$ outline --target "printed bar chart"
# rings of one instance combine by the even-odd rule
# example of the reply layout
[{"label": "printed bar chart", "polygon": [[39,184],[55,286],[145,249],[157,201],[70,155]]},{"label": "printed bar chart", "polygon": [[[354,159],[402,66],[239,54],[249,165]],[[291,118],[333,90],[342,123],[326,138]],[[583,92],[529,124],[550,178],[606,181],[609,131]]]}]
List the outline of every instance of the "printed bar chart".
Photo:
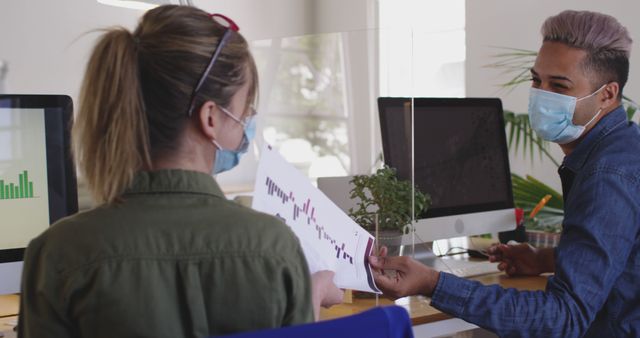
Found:
[{"label": "printed bar chart", "polygon": [[33,186],[33,182],[29,181],[28,171],[24,170],[23,172],[18,175],[18,183],[10,182],[0,179],[0,200],[34,198]]},{"label": "printed bar chart", "polygon": [[375,284],[368,258],[372,254],[374,237],[356,223],[310,182],[308,178],[286,160],[275,150],[266,144],[262,150],[255,183],[252,207],[256,210],[275,216],[287,224],[298,238],[311,272],[330,270],[335,272],[334,281],[337,287],[369,292],[380,292]]}]

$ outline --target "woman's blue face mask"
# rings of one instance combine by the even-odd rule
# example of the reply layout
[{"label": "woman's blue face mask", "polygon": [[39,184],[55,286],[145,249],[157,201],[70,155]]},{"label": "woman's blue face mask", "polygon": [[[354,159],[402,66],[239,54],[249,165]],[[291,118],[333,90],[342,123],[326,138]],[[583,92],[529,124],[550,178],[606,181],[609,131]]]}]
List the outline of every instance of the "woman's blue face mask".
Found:
[{"label": "woman's blue face mask", "polygon": [[232,169],[239,164],[240,159],[247,151],[250,144],[255,137],[256,129],[255,113],[250,116],[249,119],[243,122],[234,116],[233,114],[223,107],[219,107],[222,111],[236,122],[243,125],[243,138],[240,144],[236,150],[223,149],[216,140],[212,140],[217,149],[214,165],[212,171],[212,176]]},{"label": "woman's blue face mask", "polygon": [[599,110],[588,123],[583,126],[573,124],[573,118],[577,102],[593,96],[605,88],[606,83],[593,93],[581,98],[555,93],[535,88],[530,88],[529,109],[529,118],[530,124],[534,131],[543,139],[552,142],[563,144],[569,143],[576,140],[583,134],[586,129],[597,117],[601,113],[602,109]]}]

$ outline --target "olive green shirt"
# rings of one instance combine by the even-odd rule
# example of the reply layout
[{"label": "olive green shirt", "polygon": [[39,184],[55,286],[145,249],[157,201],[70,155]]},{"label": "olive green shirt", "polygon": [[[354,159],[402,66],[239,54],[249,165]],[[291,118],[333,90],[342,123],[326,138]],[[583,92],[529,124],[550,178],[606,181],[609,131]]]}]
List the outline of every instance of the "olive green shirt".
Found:
[{"label": "olive green shirt", "polygon": [[226,199],[214,179],[207,174],[178,170],[137,173],[131,188],[122,197],[122,202],[101,206],[59,221],[30,243],[25,254],[24,270],[18,336],[26,338],[61,337],[202,337],[309,322],[313,320],[309,271],[298,240],[286,225],[274,217],[248,209]]}]

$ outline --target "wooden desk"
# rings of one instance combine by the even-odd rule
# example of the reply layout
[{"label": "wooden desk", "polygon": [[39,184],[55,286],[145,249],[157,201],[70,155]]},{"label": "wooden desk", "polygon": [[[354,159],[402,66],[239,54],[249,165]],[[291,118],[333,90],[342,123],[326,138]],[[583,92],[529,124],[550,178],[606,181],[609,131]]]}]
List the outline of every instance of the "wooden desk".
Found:
[{"label": "wooden desk", "polygon": [[4,338],[13,338],[16,336],[13,328],[17,319],[17,315],[19,310],[19,295],[0,295],[0,333],[4,334]]},{"label": "wooden desk", "polygon": [[19,308],[19,296],[14,294],[15,295],[0,295],[0,317],[14,316],[18,314]]},{"label": "wooden desk", "polygon": [[[414,296],[396,300],[395,302],[386,298],[380,297],[379,304],[382,306],[395,304],[404,307],[409,313],[415,329],[421,326],[431,332],[436,332],[426,325],[437,323],[442,323],[451,320],[461,321],[450,316],[430,306],[428,297]],[[542,290],[546,287],[547,276],[529,277],[508,277],[501,273],[498,273],[471,278],[485,284],[498,284],[506,288],[515,288],[521,290]],[[5,338],[11,338],[15,336],[11,325],[15,322],[19,309],[19,295],[5,295],[0,297],[0,332],[5,333]],[[353,304],[342,304],[334,306],[329,309],[322,309],[321,315],[321,319],[325,320],[342,317],[362,312],[375,306],[375,299],[354,299]],[[472,329],[473,327],[470,323],[468,328]]]},{"label": "wooden desk", "polygon": [[[448,326],[459,327],[461,331],[475,328],[475,326],[454,318],[434,308],[429,305],[430,299],[422,296],[411,296],[394,301],[380,296],[379,305],[398,305],[403,307],[409,312],[415,331],[421,326],[421,331],[429,331],[435,335],[439,335],[450,329],[446,328],[439,328],[443,331],[437,331],[432,329],[434,325],[430,325],[438,322],[442,323],[450,321]],[[547,276],[525,277],[509,277],[502,273],[493,274],[470,278],[478,281],[486,285],[494,284],[498,284],[505,288],[515,288],[521,290],[544,290],[547,282]],[[338,318],[362,312],[375,306],[375,299],[359,299],[355,298],[352,304],[342,304],[334,306],[329,309],[322,309],[321,314],[321,319],[324,320]],[[420,336],[416,331],[416,337]]]}]

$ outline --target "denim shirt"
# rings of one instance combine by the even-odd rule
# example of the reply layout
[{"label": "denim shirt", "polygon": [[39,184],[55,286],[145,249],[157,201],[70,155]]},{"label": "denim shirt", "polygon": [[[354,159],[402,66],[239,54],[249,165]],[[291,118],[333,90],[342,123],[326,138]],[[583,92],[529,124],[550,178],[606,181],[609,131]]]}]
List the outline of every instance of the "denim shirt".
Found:
[{"label": "denim shirt", "polygon": [[566,157],[559,171],[563,185],[565,204],[565,215],[561,240],[555,251],[555,275],[549,278],[545,291],[521,291],[503,288],[497,285],[485,286],[477,282],[459,278],[447,273],[441,273],[432,298],[432,305],[438,309],[506,337],[640,337],[640,130],[636,124],[628,121],[625,111],[621,106],[603,118],[583,139],[572,153]]}]

